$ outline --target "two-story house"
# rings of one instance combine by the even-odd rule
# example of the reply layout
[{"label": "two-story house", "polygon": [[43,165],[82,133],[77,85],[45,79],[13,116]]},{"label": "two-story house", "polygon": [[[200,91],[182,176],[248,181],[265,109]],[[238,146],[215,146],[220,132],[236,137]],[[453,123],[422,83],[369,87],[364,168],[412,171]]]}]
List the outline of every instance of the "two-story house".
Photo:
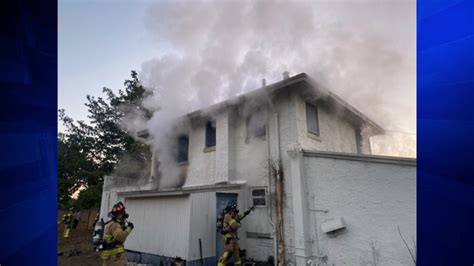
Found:
[{"label": "two-story house", "polygon": [[215,265],[222,251],[221,235],[216,232],[216,218],[229,201],[237,201],[241,211],[255,205],[255,211],[245,219],[239,233],[241,249],[245,251],[245,257],[264,262],[271,258],[283,260],[285,264],[305,265],[311,263],[318,265],[366,265],[375,262],[382,265],[408,265],[412,262],[408,251],[399,235],[398,229],[408,240],[416,236],[416,161],[412,159],[370,155],[370,137],[385,133],[381,127],[334,94],[320,87],[304,73],[291,77],[285,71],[283,80],[230,100],[187,115],[191,127],[188,133],[176,135],[177,159],[181,174],[178,188],[165,188],[144,185],[135,185],[109,181],[121,177],[106,177],[100,216],[105,217],[109,207],[119,199],[124,202],[136,227],[126,243],[129,260],[144,263],[157,264],[179,256],[189,264]]}]

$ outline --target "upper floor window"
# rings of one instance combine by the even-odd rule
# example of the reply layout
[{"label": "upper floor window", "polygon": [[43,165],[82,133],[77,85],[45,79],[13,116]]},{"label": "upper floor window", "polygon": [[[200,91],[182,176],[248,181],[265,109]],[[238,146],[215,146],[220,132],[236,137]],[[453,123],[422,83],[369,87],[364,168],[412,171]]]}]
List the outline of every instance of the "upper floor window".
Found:
[{"label": "upper floor window", "polygon": [[185,135],[181,135],[178,139],[178,163],[185,162],[189,161],[188,160],[189,142],[189,137]]},{"label": "upper floor window", "polygon": [[362,144],[363,146],[362,139],[361,131],[360,129],[356,129],[355,132],[356,144],[357,152],[358,154],[362,154],[363,153],[362,150]]},{"label": "upper floor window", "polygon": [[318,115],[318,110],[316,105],[306,102],[306,115],[307,127],[307,131],[314,134],[319,136],[320,134],[319,122]]},{"label": "upper floor window", "polygon": [[266,206],[266,192],[265,188],[252,188],[251,192],[252,200],[252,205],[255,206]]},{"label": "upper floor window", "polygon": [[254,137],[258,137],[265,138],[266,136],[266,121],[265,112],[262,108],[256,112],[248,116],[246,120],[247,138]]},{"label": "upper floor window", "polygon": [[215,121],[209,121],[206,123],[205,138],[205,148],[217,146],[216,145],[216,130]]}]

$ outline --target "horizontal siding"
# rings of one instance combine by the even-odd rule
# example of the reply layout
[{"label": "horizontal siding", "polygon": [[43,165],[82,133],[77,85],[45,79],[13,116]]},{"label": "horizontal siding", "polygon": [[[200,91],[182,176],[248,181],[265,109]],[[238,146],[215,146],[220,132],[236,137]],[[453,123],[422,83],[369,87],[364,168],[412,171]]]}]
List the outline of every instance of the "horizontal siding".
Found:
[{"label": "horizontal siding", "polygon": [[125,248],[130,250],[170,257],[180,257],[187,260],[187,246],[189,234],[189,196],[172,196],[168,197],[130,198],[126,200],[126,207],[130,215],[129,220],[134,223],[135,228],[130,235],[125,244]]}]

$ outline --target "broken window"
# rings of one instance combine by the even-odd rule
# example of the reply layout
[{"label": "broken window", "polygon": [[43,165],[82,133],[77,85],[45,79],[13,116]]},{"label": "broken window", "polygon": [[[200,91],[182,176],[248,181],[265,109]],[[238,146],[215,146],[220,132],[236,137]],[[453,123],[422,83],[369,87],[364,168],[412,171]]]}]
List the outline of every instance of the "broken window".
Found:
[{"label": "broken window", "polygon": [[216,130],[215,121],[209,121],[206,123],[205,142],[205,147],[212,147],[216,146]]},{"label": "broken window", "polygon": [[265,112],[262,108],[256,112],[248,116],[246,120],[247,135],[247,139],[251,137],[256,137],[265,138],[266,136],[266,117]]},{"label": "broken window", "polygon": [[189,141],[189,140],[188,136],[184,135],[180,135],[178,139],[178,163],[185,162],[189,161],[188,160]]},{"label": "broken window", "polygon": [[307,127],[307,131],[311,133],[319,136],[320,134],[319,125],[318,112],[317,107],[313,104],[306,102],[306,113]]},{"label": "broken window", "polygon": [[266,192],[265,188],[253,188],[251,192],[252,198],[252,202],[253,206],[266,206]]}]

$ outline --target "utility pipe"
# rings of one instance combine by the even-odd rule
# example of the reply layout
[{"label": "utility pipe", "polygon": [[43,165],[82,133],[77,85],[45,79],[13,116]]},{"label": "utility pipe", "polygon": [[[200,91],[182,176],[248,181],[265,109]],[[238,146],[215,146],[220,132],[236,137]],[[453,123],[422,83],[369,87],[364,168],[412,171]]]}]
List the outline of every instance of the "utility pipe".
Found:
[{"label": "utility pipe", "polygon": [[284,237],[283,218],[283,205],[282,207],[283,190],[281,165],[280,154],[279,124],[279,116],[276,111],[274,114],[276,137],[277,159],[274,167],[275,173],[275,186],[277,217],[277,227],[278,249],[278,265],[284,265],[285,259]]},{"label": "utility pipe", "polygon": [[[268,103],[266,106],[266,122],[267,144],[267,151],[268,171],[269,175],[268,173],[269,180],[268,187],[269,195],[271,195],[272,173],[272,163],[270,149],[270,130],[269,124],[270,120],[269,115],[268,116],[269,112]],[[268,207],[269,215],[269,221],[272,227],[273,246],[274,250],[274,266],[277,266],[277,257],[278,253],[277,246],[276,227],[274,222],[273,221],[272,211],[271,196],[269,196],[269,209]],[[265,83],[263,79],[263,86],[265,86]]]}]

